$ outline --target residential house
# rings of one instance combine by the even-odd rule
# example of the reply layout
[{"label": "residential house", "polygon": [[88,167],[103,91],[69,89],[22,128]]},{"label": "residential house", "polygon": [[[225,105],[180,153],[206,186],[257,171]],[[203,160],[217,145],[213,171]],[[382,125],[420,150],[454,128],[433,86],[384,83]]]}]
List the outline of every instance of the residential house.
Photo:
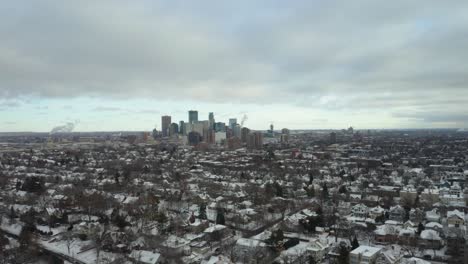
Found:
[{"label": "residential house", "polygon": [[406,228],[401,229],[398,236],[398,243],[402,245],[412,246],[416,246],[418,241],[418,237],[415,229],[410,227],[406,227]]},{"label": "residential house", "polygon": [[444,228],[443,229],[443,225],[437,222],[429,222],[425,224],[425,229],[429,229],[434,230],[438,232],[442,232]]},{"label": "residential house", "polygon": [[420,235],[419,244],[420,247],[428,249],[439,249],[442,245],[442,239],[437,231],[428,229],[430,230],[423,230]]},{"label": "residential house", "polygon": [[382,249],[381,248],[366,246],[359,246],[359,247],[353,250],[349,253],[349,263],[352,264],[375,264],[378,256]]},{"label": "residential house", "polygon": [[436,211],[438,210],[434,208],[433,210],[426,212],[426,220],[429,222],[440,222],[441,215],[440,217],[440,214]]},{"label": "residential house", "polygon": [[367,218],[369,212],[369,208],[366,205],[362,204],[357,204],[353,206],[351,210],[352,212],[352,216],[362,218]]},{"label": "residential house", "polygon": [[396,251],[392,249],[391,250],[381,251],[379,254],[379,255],[376,260],[376,264],[397,264],[401,263],[403,256],[399,254],[396,254]]},{"label": "residential house", "polygon": [[350,202],[340,201],[337,208],[338,213],[343,216],[348,215],[351,213],[351,204]]},{"label": "residential house", "polygon": [[392,220],[400,222],[403,222],[405,218],[406,213],[405,209],[401,206],[400,205],[396,205],[396,206],[391,207],[389,211],[389,219]]},{"label": "residential house", "polygon": [[329,247],[326,240],[314,239],[312,239],[309,246],[307,248],[307,252],[313,257],[316,262],[321,262],[321,261],[326,255],[328,253]]},{"label": "residential house", "polygon": [[377,227],[377,228],[374,232],[374,234],[375,242],[381,244],[388,244],[396,242],[398,238],[399,231],[399,227],[394,225],[392,225],[384,224]]},{"label": "residential house", "polygon": [[266,259],[269,254],[270,249],[268,248],[267,244],[255,239],[243,238],[239,238],[234,246],[233,251],[234,259],[239,262],[246,263],[257,263],[254,261],[261,261],[262,259]]},{"label": "residential house", "polygon": [[377,218],[380,216],[381,216],[385,213],[385,209],[381,208],[383,207],[377,206],[372,208],[369,211],[369,217],[375,220]]},{"label": "residential house", "polygon": [[465,214],[462,212],[458,210],[454,210],[452,211],[448,211],[447,214],[447,221],[448,227],[464,227],[465,219]]}]

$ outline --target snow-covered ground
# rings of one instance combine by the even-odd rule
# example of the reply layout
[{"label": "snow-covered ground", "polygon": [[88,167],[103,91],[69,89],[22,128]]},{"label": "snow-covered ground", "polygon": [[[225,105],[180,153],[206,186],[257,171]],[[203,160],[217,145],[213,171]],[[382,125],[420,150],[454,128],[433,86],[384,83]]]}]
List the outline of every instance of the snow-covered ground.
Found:
[{"label": "snow-covered ground", "polygon": [[[76,259],[85,263],[94,264],[96,263],[97,256],[97,252],[94,248],[86,251],[82,251],[82,248],[89,247],[91,241],[82,241],[78,239],[73,240],[70,246],[70,253],[68,250],[66,241],[56,241],[53,239],[49,241],[40,241],[40,244],[45,248],[50,251],[71,257]],[[107,259],[108,260],[113,260],[120,256],[113,253],[109,253],[101,250],[99,257],[100,261]]]},{"label": "snow-covered ground", "polygon": [[2,217],[1,222],[0,229],[6,232],[14,235],[18,235],[20,234],[23,226],[17,223],[10,223],[10,220],[4,217]]}]

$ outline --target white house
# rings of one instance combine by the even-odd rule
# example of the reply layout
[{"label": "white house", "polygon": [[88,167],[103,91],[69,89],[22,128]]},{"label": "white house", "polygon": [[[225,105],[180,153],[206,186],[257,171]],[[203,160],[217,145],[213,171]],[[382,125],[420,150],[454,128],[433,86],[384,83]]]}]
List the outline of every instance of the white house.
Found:
[{"label": "white house", "polygon": [[367,246],[359,246],[359,247],[350,252],[349,256],[350,264],[374,264],[382,249],[382,248],[373,247]]},{"label": "white house", "polygon": [[351,210],[352,211],[352,215],[355,217],[363,218],[367,218],[369,212],[369,208],[365,205],[363,204],[357,204],[353,206]]}]

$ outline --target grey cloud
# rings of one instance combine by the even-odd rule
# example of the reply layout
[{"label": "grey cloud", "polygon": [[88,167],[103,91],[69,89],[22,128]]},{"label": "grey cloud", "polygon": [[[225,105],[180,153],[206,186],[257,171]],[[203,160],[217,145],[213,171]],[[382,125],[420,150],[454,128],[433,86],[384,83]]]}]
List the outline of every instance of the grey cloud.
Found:
[{"label": "grey cloud", "polygon": [[396,117],[399,118],[414,119],[422,121],[428,123],[447,123],[464,124],[468,124],[468,114],[464,113],[451,112],[434,112],[428,111],[430,112],[399,112],[392,114]]},{"label": "grey cloud", "polygon": [[121,112],[125,114],[156,114],[160,113],[160,111],[153,109],[131,109],[118,107],[108,106],[99,106],[92,109],[92,111],[103,112]]},{"label": "grey cloud", "polygon": [[[26,4],[9,2],[0,14],[5,22],[0,25],[0,34],[7,37],[0,44],[0,97],[11,98],[27,95],[51,97],[100,96],[124,98],[134,97],[176,100],[180,98],[212,102],[283,103],[335,111],[354,109],[387,108],[391,113],[409,107],[422,111],[431,108],[445,108],[450,105],[453,111],[462,109],[468,102],[468,69],[466,65],[468,40],[466,32],[468,4],[461,1],[451,4],[442,1],[410,2],[401,0],[386,2],[363,0],[358,2],[326,1],[298,1],[286,4],[279,3],[242,1],[215,3],[210,2],[184,3],[178,1],[147,3],[110,1],[86,2],[41,1]],[[103,107],[95,111],[121,111]]]},{"label": "grey cloud", "polygon": [[14,109],[12,108],[16,108],[22,105],[22,103],[20,101],[16,100],[1,100],[1,97],[0,99],[0,111],[4,111]]}]

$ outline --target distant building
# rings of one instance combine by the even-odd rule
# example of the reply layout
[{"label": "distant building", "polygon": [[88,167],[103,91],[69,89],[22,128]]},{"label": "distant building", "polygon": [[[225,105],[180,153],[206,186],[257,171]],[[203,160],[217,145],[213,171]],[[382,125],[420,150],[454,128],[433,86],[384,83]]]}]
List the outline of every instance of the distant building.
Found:
[{"label": "distant building", "polygon": [[215,113],[211,112],[209,114],[209,120],[208,118],[209,122],[209,125],[211,129],[214,129],[215,127],[215,123],[214,114]]},{"label": "distant building", "polygon": [[209,144],[214,144],[216,143],[215,140],[216,135],[214,130],[210,128],[206,133],[205,138],[204,136],[204,141]]},{"label": "distant building", "polygon": [[179,127],[177,123],[173,123],[170,125],[169,132],[169,136],[173,136],[179,133]]},{"label": "distant building", "polygon": [[167,137],[169,133],[169,129],[171,122],[171,116],[162,116],[162,122],[161,120],[162,128],[162,133],[163,137]]},{"label": "distant building", "polygon": [[205,121],[197,121],[199,122],[195,123],[195,127],[198,129],[201,129],[201,134],[203,138],[206,138],[207,133],[210,128],[209,121],[207,120],[203,120]]},{"label": "distant building", "polygon": [[228,138],[227,141],[228,147],[230,150],[234,150],[242,147],[242,143],[240,139],[236,137],[230,137],[232,138]]},{"label": "distant building", "polygon": [[263,134],[260,132],[253,132],[248,135],[247,147],[250,149],[261,149],[263,146]]},{"label": "distant building", "polygon": [[215,125],[215,131],[218,132],[226,132],[226,124],[223,122],[216,122]]},{"label": "distant building", "polygon": [[233,136],[236,137],[241,138],[241,126],[238,124],[237,124],[232,128]]},{"label": "distant building", "polygon": [[289,141],[290,130],[286,128],[283,128],[281,131],[281,143],[288,143]]},{"label": "distant building", "polygon": [[184,135],[188,134],[187,133],[185,123],[184,121],[180,121],[179,124],[179,134]]},{"label": "distant building", "polygon": [[237,123],[237,119],[235,118],[230,118],[229,121],[229,126],[232,130],[234,127]]},{"label": "distant building", "polygon": [[269,128],[267,136],[270,137],[274,137],[274,125],[272,124],[270,124],[270,130]]},{"label": "distant building", "polygon": [[194,146],[198,145],[201,141],[201,136],[198,132],[192,131],[190,133],[189,131],[187,138],[188,136],[188,143],[193,146]]},{"label": "distant building", "polygon": [[198,121],[193,123],[189,123],[185,124],[186,129],[187,133],[192,132],[198,132],[203,138],[207,132],[209,128],[209,121],[205,120],[207,121]]},{"label": "distant building", "polygon": [[143,142],[144,142],[148,141],[150,134],[149,132],[142,132],[142,138]]},{"label": "distant building", "polygon": [[226,130],[226,136],[229,140],[229,138],[233,137],[233,133],[232,129],[228,127]]},{"label": "distant building", "polygon": [[247,143],[248,139],[248,136],[250,132],[250,129],[246,127],[243,127],[241,130],[241,140],[243,143]]},{"label": "distant building", "polygon": [[188,112],[189,116],[189,124],[194,124],[192,123],[198,122],[198,111],[194,110],[191,110]]}]

